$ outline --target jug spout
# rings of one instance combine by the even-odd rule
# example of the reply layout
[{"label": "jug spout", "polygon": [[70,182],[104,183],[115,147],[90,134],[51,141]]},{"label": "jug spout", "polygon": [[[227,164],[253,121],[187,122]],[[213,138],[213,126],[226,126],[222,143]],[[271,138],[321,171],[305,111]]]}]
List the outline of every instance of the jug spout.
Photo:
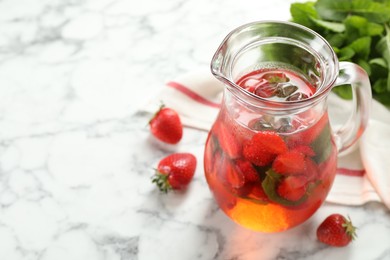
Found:
[{"label": "jug spout", "polygon": [[230,86],[234,85],[234,83],[231,79],[231,75],[229,75],[228,70],[231,58],[229,54],[226,52],[227,48],[226,44],[222,44],[218,49],[214,55],[211,62],[211,71],[214,76],[225,84]]}]

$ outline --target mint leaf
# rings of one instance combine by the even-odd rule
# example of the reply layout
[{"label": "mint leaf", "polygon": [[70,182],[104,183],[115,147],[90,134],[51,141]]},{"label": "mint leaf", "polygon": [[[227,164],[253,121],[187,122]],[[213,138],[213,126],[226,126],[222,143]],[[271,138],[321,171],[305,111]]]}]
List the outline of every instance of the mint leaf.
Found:
[{"label": "mint leaf", "polygon": [[347,38],[345,34],[337,33],[335,34],[330,34],[325,36],[329,44],[334,48],[338,48],[342,47],[344,43],[345,43]]},{"label": "mint leaf", "polygon": [[342,98],[347,100],[352,99],[352,90],[350,85],[341,85],[333,88],[332,91]]},{"label": "mint leaf", "polygon": [[373,90],[374,89],[376,93],[383,93],[387,92],[387,78],[383,78],[378,80],[377,80],[373,86]]},{"label": "mint leaf", "polygon": [[[386,61],[387,62],[387,66],[389,67],[390,61],[390,30],[388,26],[387,25],[385,26],[386,30],[386,36],[381,39],[378,43],[376,47],[376,48],[382,55]],[[389,72],[387,82],[387,86],[386,90],[390,92],[390,70]]]},{"label": "mint leaf", "polygon": [[386,22],[390,20],[390,7],[388,4],[384,3],[375,2],[371,0],[337,0],[339,1],[331,0],[318,0],[315,5],[317,11],[321,18],[332,21],[342,21],[349,15],[358,15],[362,16],[366,18],[371,22],[382,23]]},{"label": "mint leaf", "polygon": [[382,3],[388,5],[390,5],[390,0],[373,0],[376,2]]},{"label": "mint leaf", "polygon": [[348,46],[349,47],[345,47],[340,50],[336,50],[336,54],[338,55],[338,59],[341,61],[347,61],[351,59],[355,54],[355,52],[352,48]]},{"label": "mint leaf", "polygon": [[352,5],[350,0],[340,0],[336,1],[332,0],[319,0],[315,3],[315,7],[320,17],[326,20],[334,21],[338,21],[340,22],[344,20],[350,12],[352,8]]},{"label": "mint leaf", "polygon": [[311,144],[311,147],[314,151],[316,155],[313,159],[318,164],[322,162],[327,160],[330,155],[332,149],[332,145],[331,134],[332,136],[331,129],[329,123],[324,126],[319,135]]},{"label": "mint leaf", "polygon": [[[388,67],[386,60],[382,58],[376,58],[369,60],[368,64],[369,64],[371,68],[371,71],[370,78],[376,79],[372,82],[372,85],[373,93],[377,92],[386,95],[387,87]],[[378,85],[378,84],[381,86],[385,86],[384,90],[386,90],[386,91],[379,91],[379,89],[384,89],[381,87],[379,88],[374,86]]]},{"label": "mint leaf", "polygon": [[370,65],[377,65],[383,68],[388,69],[388,66],[386,60],[383,58],[373,58],[375,59],[371,59],[369,62]]},{"label": "mint leaf", "polygon": [[356,54],[357,57],[367,60],[371,50],[371,37],[365,36],[367,37],[363,37],[359,38],[351,43],[348,47],[352,49]]},{"label": "mint leaf", "polygon": [[346,33],[348,37],[350,40],[350,42],[360,37],[367,36],[373,36],[380,35],[382,34],[384,30],[383,25],[381,25],[376,23],[370,22],[365,18],[360,16],[354,15],[352,15],[347,17],[344,21],[344,22],[346,29]]},{"label": "mint leaf", "polygon": [[390,6],[387,4],[380,3],[368,0],[352,0],[352,7],[351,11],[352,13],[360,15],[367,18],[369,21],[378,23],[382,23],[386,22],[390,20]]},{"label": "mint leaf", "polygon": [[312,18],[311,20],[318,26],[323,28],[324,29],[335,32],[339,33],[344,32],[346,28],[344,24],[343,23],[331,22],[326,21],[318,19],[316,19]]},{"label": "mint leaf", "polygon": [[312,18],[315,19],[319,18],[317,12],[314,7],[314,3],[312,2],[308,2],[304,3],[295,3],[291,4],[290,9],[291,16],[293,21],[300,24],[308,27],[312,27],[315,25],[312,20]]},{"label": "mint leaf", "polygon": [[299,200],[295,201],[291,201],[284,198],[280,196],[277,192],[277,188],[280,182],[283,177],[281,174],[279,174],[272,169],[270,169],[266,172],[266,176],[262,183],[262,186],[265,193],[270,200],[276,203],[280,204],[284,206],[296,206],[301,204],[306,201],[308,197],[307,193],[302,196]]},{"label": "mint leaf", "polygon": [[[325,38],[333,48],[340,61],[348,61],[356,63],[363,67],[369,74],[373,94],[373,98],[390,108],[390,31],[389,27],[390,23],[390,0],[318,0],[314,2],[300,3],[292,4],[290,10],[292,13],[293,21],[304,25],[314,30]],[[333,88],[333,91],[343,98],[352,98],[351,88],[347,85]]]},{"label": "mint leaf", "polygon": [[375,23],[369,22],[367,26],[367,32],[369,36],[373,36],[380,35],[383,33],[384,29],[383,25]]},{"label": "mint leaf", "polygon": [[368,20],[365,18],[360,16],[352,15],[347,17],[344,21],[344,23],[346,27],[346,33],[350,42],[360,37],[368,35],[367,30]]},{"label": "mint leaf", "polygon": [[380,93],[374,93],[373,97],[378,101],[383,104],[388,106],[389,108],[390,106],[390,96],[389,92],[385,92],[387,93],[385,95]]}]

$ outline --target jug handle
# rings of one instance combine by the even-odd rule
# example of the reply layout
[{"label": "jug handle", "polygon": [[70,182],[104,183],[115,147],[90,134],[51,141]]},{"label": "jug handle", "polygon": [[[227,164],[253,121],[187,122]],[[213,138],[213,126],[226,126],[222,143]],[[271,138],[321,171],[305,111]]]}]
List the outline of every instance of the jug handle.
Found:
[{"label": "jug handle", "polygon": [[337,146],[339,153],[345,152],[349,148],[357,141],[364,131],[367,126],[371,108],[372,93],[369,78],[365,70],[356,64],[349,62],[339,62],[339,69],[340,67],[339,75],[334,86],[349,84],[351,85],[353,106],[352,112],[345,124],[334,133]]}]

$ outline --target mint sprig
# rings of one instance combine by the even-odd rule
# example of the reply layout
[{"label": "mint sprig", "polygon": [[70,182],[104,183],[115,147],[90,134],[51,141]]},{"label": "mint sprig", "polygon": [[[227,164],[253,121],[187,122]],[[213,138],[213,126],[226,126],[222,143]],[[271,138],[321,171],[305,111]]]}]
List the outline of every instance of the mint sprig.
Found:
[{"label": "mint sprig", "polygon": [[[316,2],[296,3],[291,4],[290,11],[292,17],[292,21],[301,24],[314,30],[324,37],[331,45],[335,51],[340,61],[348,61],[353,62],[361,66],[368,73],[372,87],[373,97],[386,106],[390,108],[390,0],[317,0]],[[334,91],[340,96],[347,99],[352,99],[351,87],[346,85],[334,88]]]}]

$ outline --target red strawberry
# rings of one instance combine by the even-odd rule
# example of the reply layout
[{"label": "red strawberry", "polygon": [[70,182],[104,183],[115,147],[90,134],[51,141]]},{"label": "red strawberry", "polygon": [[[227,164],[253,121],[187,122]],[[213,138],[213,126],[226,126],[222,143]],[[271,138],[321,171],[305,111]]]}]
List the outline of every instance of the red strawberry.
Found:
[{"label": "red strawberry", "polygon": [[181,139],[183,134],[183,127],[179,116],[176,111],[170,108],[167,108],[162,105],[155,115],[149,122],[151,133],[158,139],[166,143],[170,144],[174,144],[178,143]]},{"label": "red strawberry", "polygon": [[253,186],[251,193],[249,195],[250,198],[253,198],[257,200],[265,201],[269,201],[269,200],[263,189],[261,185],[261,183],[255,183]]},{"label": "red strawberry", "polygon": [[[224,159],[222,155],[220,150],[216,150],[214,157],[210,160],[211,166],[211,171],[214,175],[218,174],[219,171],[221,166],[224,161]],[[219,175],[218,177],[220,177]]]},{"label": "red strawberry", "polygon": [[225,163],[227,163],[225,172],[226,180],[229,186],[229,187],[237,189],[238,188],[242,187],[245,183],[245,178],[242,172],[237,170],[237,169],[230,160],[226,160]]},{"label": "red strawberry", "polygon": [[155,174],[152,179],[152,182],[158,186],[160,190],[166,193],[168,190],[175,189],[179,190],[185,188],[189,184],[193,177],[195,172],[196,168],[197,161],[195,156],[189,153],[174,153],[162,159],[159,163]]},{"label": "red strawberry", "polygon": [[246,197],[252,192],[254,185],[254,183],[248,182],[243,185],[243,186],[238,189],[234,189],[233,192],[235,194],[236,194],[241,197]]},{"label": "red strawberry", "polygon": [[273,169],[277,172],[281,174],[300,174],[304,172],[306,167],[305,162],[305,157],[302,153],[295,151],[290,151],[279,155],[276,157],[272,165]]},{"label": "red strawberry", "polygon": [[240,159],[235,162],[236,166],[236,167],[243,175],[245,179],[245,182],[256,182],[260,180],[259,176],[256,170],[253,166],[249,161],[241,159]]},{"label": "red strawberry", "polygon": [[287,147],[285,143],[281,137],[277,133],[270,131],[262,131],[254,135],[251,140],[250,140],[244,144],[243,153],[244,157],[248,160],[254,164],[258,166],[265,166],[272,162],[276,156],[287,151]]},{"label": "red strawberry", "polygon": [[314,151],[310,146],[305,145],[301,145],[299,146],[298,146],[292,149],[294,151],[300,152],[301,153],[305,155],[305,156],[312,157],[316,155]]},{"label": "red strawberry", "polygon": [[308,181],[306,177],[302,175],[297,175],[295,176],[288,176],[281,181],[277,189],[277,193],[278,193],[280,197],[284,198],[291,201],[296,201],[300,199],[304,194],[305,196],[307,183]]},{"label": "red strawberry", "polygon": [[214,173],[215,175],[215,170],[219,167],[220,163],[221,155],[221,149],[220,149],[217,137],[211,130],[207,138],[204,154],[204,170],[208,173]]},{"label": "red strawberry", "polygon": [[341,247],[348,245],[356,236],[356,227],[353,226],[351,220],[346,218],[340,214],[332,214],[325,219],[320,225],[317,230],[317,236],[318,240],[324,243],[332,246]]},{"label": "red strawberry", "polygon": [[310,181],[314,181],[318,178],[319,172],[317,164],[311,159],[309,158],[305,158],[305,161],[306,169],[304,173],[304,174],[308,179]]},{"label": "red strawberry", "polygon": [[215,199],[216,199],[217,203],[222,209],[226,210],[230,210],[234,208],[236,204],[237,200],[237,197],[231,194],[231,189],[227,189],[225,185],[226,184],[221,181],[217,180],[212,177],[214,183],[212,191]]},{"label": "red strawberry", "polygon": [[247,198],[263,202],[268,202],[269,200],[263,189],[261,185],[261,182],[248,182],[238,189],[233,189],[232,192],[237,195],[244,198]]},{"label": "red strawberry", "polygon": [[291,146],[299,144],[310,145],[321,133],[325,127],[329,122],[328,114],[326,112],[315,124],[308,128],[302,131],[291,136],[287,142]]},{"label": "red strawberry", "polygon": [[239,157],[241,154],[242,147],[240,143],[235,136],[233,131],[230,129],[221,125],[218,129],[218,134],[217,132],[219,144],[222,150],[232,159]]}]

